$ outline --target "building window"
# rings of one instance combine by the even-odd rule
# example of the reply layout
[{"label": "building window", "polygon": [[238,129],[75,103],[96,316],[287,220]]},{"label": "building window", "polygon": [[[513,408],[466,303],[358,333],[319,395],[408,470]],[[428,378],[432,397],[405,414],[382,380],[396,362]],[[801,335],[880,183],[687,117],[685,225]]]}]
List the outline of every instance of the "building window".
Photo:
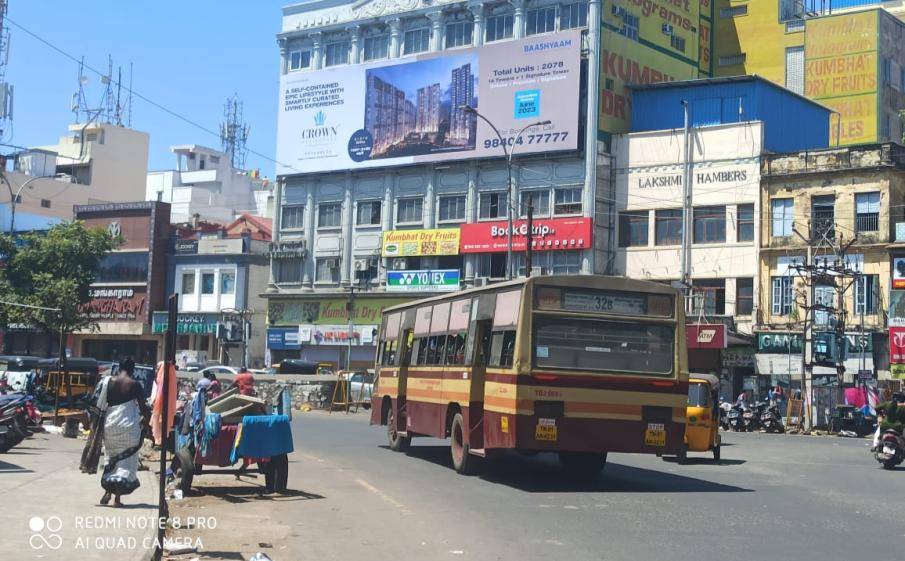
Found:
[{"label": "building window", "polygon": [[277,265],[276,271],[277,279],[277,283],[300,283],[302,278],[302,270],[304,262],[301,258],[293,258],[289,259],[282,259],[274,261]]},{"label": "building window", "polygon": [[683,37],[673,34],[670,37],[670,43],[671,47],[681,52],[685,52],[686,45],[686,41]]},{"label": "building window", "polygon": [[536,9],[528,10],[527,15],[526,35],[532,35],[551,32],[555,31],[556,23],[556,6],[547,6]]},{"label": "building window", "polygon": [[734,18],[732,17],[747,15],[748,11],[747,5],[742,5],[738,6],[732,6],[725,8],[721,8],[719,15],[723,19]]},{"label": "building window", "polygon": [[492,219],[501,218],[507,216],[506,211],[506,202],[507,192],[492,192],[488,193],[480,193],[479,218],[484,219]]},{"label": "building window", "polygon": [[805,15],[805,10],[807,2],[802,0],[779,0],[779,21],[783,23],[792,20],[802,21]]},{"label": "building window", "polygon": [[407,198],[399,199],[397,205],[397,210],[396,223],[421,223],[423,220],[423,199],[419,197],[417,198]]},{"label": "building window", "polygon": [[472,37],[474,25],[471,21],[460,21],[450,23],[446,25],[445,40],[446,49],[458,47],[471,46],[473,41]]},{"label": "building window", "polygon": [[862,275],[856,280],[855,303],[855,313],[859,315],[862,314],[876,314],[879,306],[879,275]]},{"label": "building window", "polygon": [[289,52],[289,71],[295,71],[310,68],[311,64],[311,51],[307,50],[299,50]]},{"label": "building window", "polygon": [[231,272],[221,272],[220,279],[220,293],[224,295],[228,295],[235,294],[236,277],[235,273]]},{"label": "building window", "polygon": [[326,44],[325,57],[325,66],[327,67],[345,64],[349,64],[350,50],[350,43],[346,41],[330,43]]},{"label": "building window", "polygon": [[693,209],[693,243],[726,243],[726,210],[724,206],[711,206],[709,207],[697,207]]},{"label": "building window", "polygon": [[579,214],[582,212],[582,189],[579,187],[575,188],[556,188],[554,194],[554,215]]},{"label": "building window", "polygon": [[737,242],[746,242],[754,240],[754,204],[737,205]]},{"label": "building window", "polygon": [[318,205],[318,228],[337,228],[341,226],[342,216],[342,203],[338,202],[334,202],[330,203],[322,203]]},{"label": "building window", "polygon": [[428,51],[430,44],[430,28],[419,28],[405,31],[403,43],[403,54],[408,55]]},{"label": "building window", "polygon": [[879,226],[880,192],[870,192],[868,193],[858,193],[855,195],[856,207],[856,233],[869,232],[879,232]]},{"label": "building window", "polygon": [[786,66],[785,70],[786,78],[786,87],[790,90],[800,95],[804,94],[804,46],[791,47],[786,48]]},{"label": "building window", "polygon": [[211,272],[209,273],[206,272],[201,274],[201,295],[213,295],[215,291],[215,274]]},{"label": "building window", "polygon": [[732,66],[741,65],[745,64],[746,60],[746,53],[738,53],[740,54],[731,55],[723,57],[719,57],[718,62],[718,67],[725,67]]},{"label": "building window", "polygon": [[364,61],[369,61],[387,58],[388,54],[388,41],[386,35],[377,35],[379,36],[365,37],[363,44],[363,51]]},{"label": "building window", "polygon": [[743,316],[750,316],[753,312],[753,278],[736,278],[736,315]]},{"label": "building window", "polygon": [[655,245],[679,245],[682,241],[682,233],[683,213],[682,209],[655,210]]},{"label": "building window", "polygon": [[381,224],[381,201],[360,201],[357,206],[356,224],[371,226]]},{"label": "building window", "polygon": [[817,241],[826,239],[832,241],[835,237],[835,220],[834,216],[835,198],[832,194],[827,196],[814,196],[811,200],[811,234],[812,240]]},{"label": "building window", "polygon": [[771,199],[772,237],[788,237],[792,236],[794,223],[793,218],[793,199],[789,198]]},{"label": "building window", "polygon": [[320,258],[316,259],[316,281],[321,282],[338,283],[340,279],[340,263],[341,261],[339,257],[329,257],[325,258]]},{"label": "building window", "polygon": [[587,27],[588,5],[588,1],[583,1],[564,5],[561,10],[560,17],[560,29],[569,29],[583,27]]},{"label": "building window", "polygon": [[570,251],[553,251],[549,253],[552,255],[551,262],[551,273],[556,275],[569,274],[579,274],[581,269],[581,251],[568,250]]},{"label": "building window", "polygon": [[440,196],[438,202],[438,220],[442,222],[447,221],[464,221],[466,218],[466,195],[448,195],[446,196]]},{"label": "building window", "polygon": [[499,278],[504,278],[506,275],[506,253],[492,253],[490,254],[478,254],[476,261],[476,277]]},{"label": "building window", "polygon": [[519,195],[520,199],[520,217],[527,217],[528,207],[528,195],[531,194],[531,204],[533,207],[533,217],[544,217],[549,216],[550,210],[550,191],[545,189],[543,190],[533,190],[521,191]]},{"label": "building window", "polygon": [[694,312],[706,315],[725,315],[725,279],[709,279],[699,280],[697,279],[692,281],[692,292],[694,299],[695,305]]},{"label": "building window", "polygon": [[637,41],[639,40],[639,29],[640,21],[638,16],[627,11],[623,8],[619,8],[623,23],[621,28],[618,33],[632,40]]},{"label": "building window", "polygon": [[513,16],[512,13],[486,17],[485,42],[490,42],[513,38]]},{"label": "building window", "polygon": [[184,272],[182,276],[181,295],[194,295],[195,289],[196,275],[194,271],[189,272]]},{"label": "building window", "polygon": [[299,229],[304,227],[304,206],[283,206],[281,212],[281,229]]},{"label": "building window", "polygon": [[801,32],[805,30],[805,24],[804,20],[790,20],[785,23],[785,32],[790,33]]},{"label": "building window", "polygon": [[892,63],[891,59],[887,57],[883,57],[881,65],[882,73],[882,77],[883,85],[891,85],[891,73]]},{"label": "building window", "polygon": [[636,247],[648,245],[648,232],[649,212],[645,210],[641,211],[624,211],[619,213],[619,247]]},{"label": "building window", "polygon": [[793,284],[791,276],[780,276],[778,277],[772,277],[772,314],[776,316],[783,316],[790,315],[792,311],[793,295],[792,288]]},{"label": "building window", "polygon": [[47,199],[41,199],[40,202],[40,206],[43,208],[51,208],[51,201]]}]

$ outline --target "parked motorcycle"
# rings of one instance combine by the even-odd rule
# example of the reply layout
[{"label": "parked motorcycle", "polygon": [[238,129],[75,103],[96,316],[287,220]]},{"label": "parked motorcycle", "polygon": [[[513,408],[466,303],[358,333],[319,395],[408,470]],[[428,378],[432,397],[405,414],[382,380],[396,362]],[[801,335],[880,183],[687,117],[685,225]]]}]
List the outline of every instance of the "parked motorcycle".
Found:
[{"label": "parked motorcycle", "polygon": [[727,424],[730,430],[735,431],[740,431],[745,429],[742,420],[742,410],[740,406],[736,405],[737,406],[732,406],[727,414]]},{"label": "parked motorcycle", "polygon": [[874,455],[876,460],[881,463],[884,469],[890,470],[905,461],[905,438],[897,431],[892,429],[888,429],[882,432],[878,426],[877,433],[878,438],[876,444],[873,449]]},{"label": "parked motorcycle", "polygon": [[772,403],[768,400],[758,403],[759,419],[760,425],[768,432],[784,433],[784,428],[782,418],[779,412],[778,405],[774,402]]},{"label": "parked motorcycle", "polygon": [[746,407],[742,409],[741,417],[742,423],[742,430],[750,432],[757,430],[760,425],[760,418],[756,410],[750,407]]},{"label": "parked motorcycle", "polygon": [[32,434],[27,427],[27,421],[25,409],[21,401],[15,400],[9,400],[0,405],[0,453],[4,453]]},{"label": "parked motorcycle", "polygon": [[732,404],[720,398],[719,407],[719,420],[720,426],[722,430],[726,431],[730,430],[729,418],[729,414],[732,410]]}]

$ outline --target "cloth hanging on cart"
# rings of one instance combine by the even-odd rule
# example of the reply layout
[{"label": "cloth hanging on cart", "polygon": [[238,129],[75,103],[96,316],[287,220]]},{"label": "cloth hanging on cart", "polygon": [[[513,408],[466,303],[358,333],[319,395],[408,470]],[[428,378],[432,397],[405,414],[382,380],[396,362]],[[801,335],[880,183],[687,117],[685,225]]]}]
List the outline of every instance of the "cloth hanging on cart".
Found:
[{"label": "cloth hanging on cart", "polygon": [[201,436],[200,448],[202,457],[208,457],[210,445],[211,441],[219,436],[221,427],[221,416],[216,413],[208,413],[204,418],[204,424]]},{"label": "cloth hanging on cart", "polygon": [[260,416],[247,416],[243,418],[233,448],[230,459],[233,463],[241,457],[263,458],[294,452],[290,423],[287,415],[262,415]]}]

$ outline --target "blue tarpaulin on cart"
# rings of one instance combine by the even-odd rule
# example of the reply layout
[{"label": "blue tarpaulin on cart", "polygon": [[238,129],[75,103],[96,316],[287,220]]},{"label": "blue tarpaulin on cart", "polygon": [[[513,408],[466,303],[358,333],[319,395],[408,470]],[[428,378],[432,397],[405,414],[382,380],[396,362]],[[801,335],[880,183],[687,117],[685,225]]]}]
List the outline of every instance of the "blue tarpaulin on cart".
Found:
[{"label": "blue tarpaulin on cart", "polygon": [[264,458],[294,452],[290,423],[287,415],[244,416],[231,455],[231,461],[234,462],[243,457],[248,458]]}]

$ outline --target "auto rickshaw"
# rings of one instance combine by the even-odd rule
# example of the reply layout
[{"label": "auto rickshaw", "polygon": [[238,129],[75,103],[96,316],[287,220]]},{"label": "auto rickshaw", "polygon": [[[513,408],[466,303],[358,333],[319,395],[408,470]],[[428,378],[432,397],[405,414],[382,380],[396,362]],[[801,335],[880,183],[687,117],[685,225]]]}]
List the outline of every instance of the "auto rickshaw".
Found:
[{"label": "auto rickshaw", "polygon": [[685,446],[679,457],[680,462],[685,460],[687,452],[703,452],[712,451],[715,462],[720,460],[721,438],[719,432],[719,416],[718,399],[720,382],[717,376],[710,374],[693,374],[689,376],[688,402],[686,412]]}]

